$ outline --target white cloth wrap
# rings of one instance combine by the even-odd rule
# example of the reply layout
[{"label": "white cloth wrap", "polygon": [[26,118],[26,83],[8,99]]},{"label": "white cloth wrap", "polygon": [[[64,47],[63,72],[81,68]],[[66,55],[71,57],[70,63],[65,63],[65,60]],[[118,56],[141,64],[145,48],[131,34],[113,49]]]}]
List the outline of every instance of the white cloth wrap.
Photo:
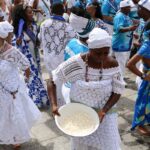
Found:
[{"label": "white cloth wrap", "polygon": [[138,4],[139,5],[145,8],[150,11],[150,0],[140,0]]},{"label": "white cloth wrap", "polygon": [[88,46],[90,49],[99,48],[107,47],[111,47],[111,42],[112,44],[111,40],[112,38],[106,31],[99,28],[94,28],[90,34],[89,35],[89,39],[87,40]]},{"label": "white cloth wrap", "polygon": [[85,27],[87,26],[88,20],[87,18],[81,17],[76,15],[72,13],[71,13],[69,18],[69,22],[72,27],[75,31],[81,33],[79,32],[83,32]]}]

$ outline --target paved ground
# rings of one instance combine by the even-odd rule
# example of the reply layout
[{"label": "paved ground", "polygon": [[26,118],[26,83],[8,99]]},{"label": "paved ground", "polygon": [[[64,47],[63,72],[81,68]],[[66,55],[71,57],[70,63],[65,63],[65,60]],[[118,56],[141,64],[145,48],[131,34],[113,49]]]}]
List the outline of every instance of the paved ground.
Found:
[{"label": "paved ground", "polygon": [[[135,80],[135,76],[128,72],[127,70],[127,76],[126,74],[128,85],[118,104],[118,108],[119,116],[118,120],[119,124],[119,130],[121,135],[122,143],[122,150],[150,150],[150,138],[141,136],[135,132],[131,133],[130,129],[133,112],[134,105],[136,97],[136,88],[134,80]],[[51,118],[50,110],[45,108],[45,109],[41,110],[43,115],[41,120],[38,124],[34,126],[31,132],[32,134],[32,139],[30,142],[23,144],[21,150],[70,150],[70,145],[69,138],[62,133],[56,126],[54,121],[52,117]],[[0,146],[0,150],[11,150],[11,146]],[[44,78],[48,78],[48,74],[44,73]]]}]

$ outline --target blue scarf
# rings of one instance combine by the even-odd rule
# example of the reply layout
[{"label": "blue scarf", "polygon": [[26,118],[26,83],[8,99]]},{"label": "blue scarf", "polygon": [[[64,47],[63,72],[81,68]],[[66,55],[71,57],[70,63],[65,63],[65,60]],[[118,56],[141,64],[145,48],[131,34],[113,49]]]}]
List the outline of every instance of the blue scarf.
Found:
[{"label": "blue scarf", "polygon": [[66,21],[65,20],[62,16],[58,16],[55,15],[51,16],[51,19],[62,21]]}]

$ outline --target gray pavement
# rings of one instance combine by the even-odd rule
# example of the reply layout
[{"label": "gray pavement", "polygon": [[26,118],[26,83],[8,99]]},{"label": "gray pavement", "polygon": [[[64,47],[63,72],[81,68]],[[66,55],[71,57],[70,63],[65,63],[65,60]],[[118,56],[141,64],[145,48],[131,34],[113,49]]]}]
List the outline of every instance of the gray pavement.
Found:
[{"label": "gray pavement", "polygon": [[[136,97],[137,92],[136,89],[135,81],[135,76],[128,71],[127,70],[127,74],[126,74],[128,86],[125,91],[120,100],[118,103],[118,111],[119,117],[118,117],[120,136],[121,134],[122,145],[121,143],[122,150],[150,150],[150,138],[148,137],[144,137],[140,135],[135,131],[136,132],[131,132],[130,129],[132,120],[134,105]],[[70,144],[69,137],[68,137],[61,132],[56,126],[54,120],[51,115],[50,110],[45,108],[45,109],[41,110],[42,114],[42,118],[39,123],[34,126],[31,131],[32,137],[31,141],[27,143],[23,144],[21,150],[70,150]],[[10,146],[0,146],[0,150],[10,150],[13,148]],[[48,74],[44,71],[43,75],[46,80],[48,78]]]}]

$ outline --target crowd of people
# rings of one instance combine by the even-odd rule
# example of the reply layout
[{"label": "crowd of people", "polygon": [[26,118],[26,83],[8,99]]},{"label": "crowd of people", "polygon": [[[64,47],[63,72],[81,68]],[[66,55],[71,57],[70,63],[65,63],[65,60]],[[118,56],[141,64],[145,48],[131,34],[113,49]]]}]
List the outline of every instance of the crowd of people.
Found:
[{"label": "crowd of people", "polygon": [[[120,145],[121,141],[118,129],[117,116],[117,104],[127,85],[125,75],[126,67],[138,77],[136,81],[138,92],[134,110],[134,113],[131,130],[137,130],[142,135],[150,136],[150,131],[147,127],[150,123],[150,56],[149,52],[150,48],[150,0],[54,0],[0,0],[0,115],[0,144],[13,145],[14,150],[20,149],[22,143],[29,141],[30,137],[30,130],[34,124],[41,118],[40,108],[47,106],[51,108],[53,115],[61,115],[58,110],[60,106],[73,102],[81,103],[90,107],[96,110],[100,119],[100,125],[94,133],[85,137],[70,137],[71,141],[71,150],[121,150]],[[45,66],[49,75],[49,79],[46,84],[42,77],[41,55],[43,55]]]}]

